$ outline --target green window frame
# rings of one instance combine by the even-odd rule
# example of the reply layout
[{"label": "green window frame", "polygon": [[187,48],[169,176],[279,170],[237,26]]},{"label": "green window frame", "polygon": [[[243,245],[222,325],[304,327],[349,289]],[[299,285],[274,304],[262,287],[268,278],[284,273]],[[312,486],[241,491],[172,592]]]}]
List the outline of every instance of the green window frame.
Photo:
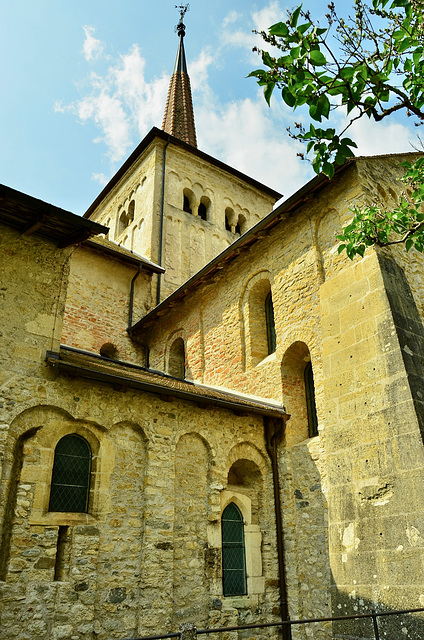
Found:
[{"label": "green window frame", "polygon": [[222,544],[222,570],[223,592],[223,596],[238,596],[247,594],[246,566],[245,551],[244,528],[243,517],[239,508],[234,503],[230,503],[223,512],[221,520]]},{"label": "green window frame", "polygon": [[268,355],[274,353],[276,349],[276,337],[275,324],[273,304],[271,290],[267,296],[265,300],[265,304],[266,324],[267,333]]},{"label": "green window frame", "polygon": [[89,443],[83,438],[75,433],[63,437],[56,445],[52,474],[49,508],[49,511],[60,512],[86,513],[88,509],[92,455]]},{"label": "green window frame", "polygon": [[316,408],[314,380],[311,361],[306,366],[304,372],[304,378],[306,399],[308,423],[309,437],[312,437],[318,435],[318,421]]}]

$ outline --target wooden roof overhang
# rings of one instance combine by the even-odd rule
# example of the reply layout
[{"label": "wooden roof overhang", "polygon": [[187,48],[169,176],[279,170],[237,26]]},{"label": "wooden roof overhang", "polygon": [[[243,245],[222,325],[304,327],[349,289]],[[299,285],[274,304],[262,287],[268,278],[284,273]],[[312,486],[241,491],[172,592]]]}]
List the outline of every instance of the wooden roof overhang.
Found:
[{"label": "wooden roof overhang", "polygon": [[224,390],[177,378],[130,363],[112,360],[89,352],[62,345],[59,352],[48,351],[46,355],[46,362],[51,366],[61,372],[121,388],[135,389],[155,394],[168,401],[176,398],[192,402],[205,407],[217,406],[241,414],[252,413],[270,417],[282,419],[286,421],[289,417],[282,404]]},{"label": "wooden roof overhang", "polygon": [[100,233],[107,233],[107,227],[94,222],[11,188],[0,184],[0,222],[18,231],[22,236],[27,237],[34,234],[56,243],[60,249],[80,242]]}]

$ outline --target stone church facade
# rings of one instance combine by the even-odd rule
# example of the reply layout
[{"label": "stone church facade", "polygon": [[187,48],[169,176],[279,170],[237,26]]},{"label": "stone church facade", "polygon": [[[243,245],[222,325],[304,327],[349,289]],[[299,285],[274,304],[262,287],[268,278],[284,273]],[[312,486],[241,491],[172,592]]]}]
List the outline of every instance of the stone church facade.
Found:
[{"label": "stone church facade", "polygon": [[[423,261],[421,255],[399,249],[369,250],[363,259],[352,262],[338,252],[335,236],[348,219],[353,202],[394,202],[399,196],[400,156],[358,158],[341,167],[331,182],[319,176],[272,210],[281,195],[197,149],[181,22],[180,43],[162,129],[152,129],[82,218],[10,189],[0,186],[1,323],[0,477],[0,637],[5,640],[104,640],[170,633],[186,621],[202,628],[357,613],[424,607],[423,299]],[[372,625],[365,621],[293,626],[292,638],[372,638]],[[419,639],[424,636],[422,619],[416,614],[380,620],[383,637]],[[250,632],[250,637],[278,636],[275,630]]]}]

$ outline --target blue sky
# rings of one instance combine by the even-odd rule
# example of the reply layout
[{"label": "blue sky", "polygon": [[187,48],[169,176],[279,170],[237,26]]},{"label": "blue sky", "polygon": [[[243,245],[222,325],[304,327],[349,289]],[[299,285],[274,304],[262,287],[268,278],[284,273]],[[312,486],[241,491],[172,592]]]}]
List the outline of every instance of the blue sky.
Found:
[{"label": "blue sky", "polygon": [[[106,183],[152,126],[161,126],[166,94],[178,44],[174,28],[179,18],[174,2],[163,0],[148,2],[141,0],[32,0],[0,0],[0,81],[2,89],[0,104],[0,182],[81,215]],[[309,165],[296,157],[296,148],[286,135],[285,128],[290,122],[290,112],[277,98],[268,109],[253,78],[245,79],[249,71],[259,66],[259,59],[250,49],[258,41],[251,32],[253,28],[266,28],[283,17],[286,5],[283,1],[249,2],[238,0],[192,1],[185,20],[187,28],[185,44],[192,89],[199,148],[289,196],[312,176]],[[360,123],[354,133],[361,154],[411,150],[408,140],[414,140],[415,130],[405,122],[393,120],[382,125]],[[326,10],[325,4],[314,1],[309,4],[317,15]]]}]

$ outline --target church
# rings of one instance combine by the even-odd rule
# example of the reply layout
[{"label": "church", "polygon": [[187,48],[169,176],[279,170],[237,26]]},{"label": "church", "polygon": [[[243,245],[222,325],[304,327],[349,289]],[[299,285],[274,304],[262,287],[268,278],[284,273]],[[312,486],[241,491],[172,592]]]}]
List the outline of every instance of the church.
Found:
[{"label": "church", "polygon": [[[396,247],[367,250],[364,258],[351,261],[338,251],[336,235],[349,220],[353,203],[396,203],[401,192],[399,163],[412,154],[355,158],[340,167],[331,181],[318,175],[278,206],[281,194],[199,150],[184,45],[183,16],[177,26],[179,45],[161,129],[152,128],[82,217],[0,185],[0,478],[0,639],[5,640],[109,640],[168,634],[189,622],[202,629],[419,608],[424,607],[424,264],[422,254]],[[282,634],[285,639],[373,639],[370,619],[294,625]],[[422,613],[379,618],[381,638],[422,640],[424,632]],[[277,627],[233,635],[258,639],[282,635]]]}]

